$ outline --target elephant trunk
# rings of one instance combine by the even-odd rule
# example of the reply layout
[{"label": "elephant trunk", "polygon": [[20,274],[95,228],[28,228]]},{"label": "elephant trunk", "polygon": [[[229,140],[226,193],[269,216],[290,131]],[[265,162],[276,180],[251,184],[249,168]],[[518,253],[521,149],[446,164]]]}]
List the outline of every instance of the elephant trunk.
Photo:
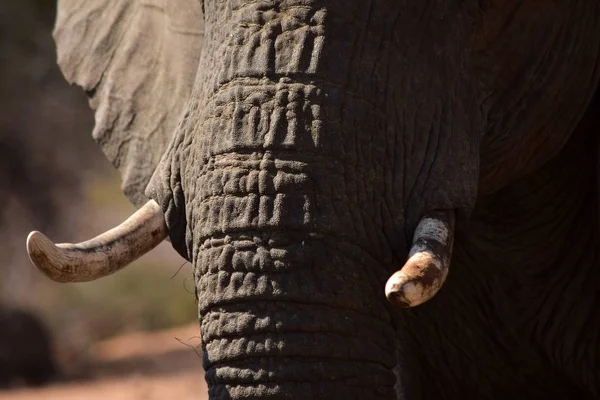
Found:
[{"label": "elephant trunk", "polygon": [[[204,365],[211,399],[288,398],[324,399],[355,398],[394,399],[396,339],[387,301],[382,290],[389,271],[381,262],[390,252],[384,237],[376,232],[377,209],[364,209],[363,199],[352,185],[352,173],[365,174],[358,167],[356,172],[316,149],[297,151],[314,144],[309,125],[295,117],[305,109],[319,112],[310,102],[314,87],[283,83],[274,88],[241,86],[227,88],[213,102],[247,93],[263,100],[277,99],[284,107],[272,103],[247,105],[241,100],[225,108],[206,106],[205,113],[232,111],[234,121],[216,135],[200,134],[194,137],[203,146],[191,146],[185,172],[170,175],[181,179],[185,200],[187,232],[184,251],[195,265],[195,279],[203,344]],[[254,145],[262,130],[268,138]]]},{"label": "elephant trunk", "polygon": [[206,375],[211,399],[283,398],[330,399],[347,398],[394,398],[395,339],[378,280],[366,274],[377,264],[361,249],[331,236],[305,232],[255,230],[229,234],[204,240],[199,249],[196,275]]}]

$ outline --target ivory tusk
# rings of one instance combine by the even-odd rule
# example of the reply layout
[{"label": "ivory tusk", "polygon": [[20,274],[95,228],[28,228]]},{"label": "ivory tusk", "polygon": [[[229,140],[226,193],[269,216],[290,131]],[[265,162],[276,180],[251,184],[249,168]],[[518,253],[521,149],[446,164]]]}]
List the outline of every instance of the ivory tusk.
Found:
[{"label": "ivory tusk", "polygon": [[385,293],[388,300],[393,304],[400,307],[411,307],[419,305],[430,299],[439,291],[447,276],[452,253],[455,224],[454,210],[438,210],[430,213],[421,218],[413,236],[412,246],[407,261],[403,267],[389,278],[385,287]]},{"label": "ivory tusk", "polygon": [[53,280],[60,282],[80,282],[91,281],[111,274],[119,270],[160,244],[168,236],[163,212],[155,201],[151,200],[120,225],[88,241],[76,244],[65,243],[56,245],[43,234],[36,231],[31,232],[27,239],[27,250],[31,261],[37,268]]}]

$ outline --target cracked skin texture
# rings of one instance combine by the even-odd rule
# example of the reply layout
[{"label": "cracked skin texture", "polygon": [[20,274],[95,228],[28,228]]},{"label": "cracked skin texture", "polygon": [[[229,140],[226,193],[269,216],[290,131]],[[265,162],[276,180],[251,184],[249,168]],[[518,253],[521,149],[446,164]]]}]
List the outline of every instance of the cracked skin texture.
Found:
[{"label": "cracked skin texture", "polygon": [[[598,181],[597,104],[591,101],[598,82],[600,45],[600,6],[593,2],[546,2],[543,7],[519,0],[439,1],[331,1],[301,0],[229,1],[203,0],[85,2],[81,0],[61,0],[56,33],[60,61],[67,77],[87,89],[97,113],[95,136],[124,176],[124,190],[139,205],[144,199],[141,188],[164,209],[173,246],[194,265],[206,374],[211,398],[412,399],[527,399],[594,398],[600,396],[598,325]],[[447,282],[435,299],[415,309],[397,310],[387,304],[383,291],[387,278],[405,261],[413,232],[421,215],[435,209],[458,209],[454,257]]]}]

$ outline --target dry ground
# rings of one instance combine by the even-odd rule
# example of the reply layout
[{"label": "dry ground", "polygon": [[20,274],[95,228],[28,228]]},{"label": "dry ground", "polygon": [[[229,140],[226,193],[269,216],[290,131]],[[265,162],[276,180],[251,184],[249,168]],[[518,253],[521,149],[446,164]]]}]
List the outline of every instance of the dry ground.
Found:
[{"label": "dry ground", "polygon": [[0,400],[107,400],[156,400],[160,399],[201,400],[207,399],[207,390],[203,374],[201,359],[195,349],[200,344],[198,324],[192,324],[182,327],[158,332],[129,334],[98,343],[90,351],[90,357],[87,365],[74,368],[66,373],[62,380],[40,388],[17,388],[10,390],[0,391]]}]

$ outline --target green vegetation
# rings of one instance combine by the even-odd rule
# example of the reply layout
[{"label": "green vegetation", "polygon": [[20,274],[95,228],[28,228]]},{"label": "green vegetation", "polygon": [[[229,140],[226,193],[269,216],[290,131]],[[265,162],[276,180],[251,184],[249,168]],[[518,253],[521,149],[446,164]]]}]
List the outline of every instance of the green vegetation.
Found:
[{"label": "green vegetation", "polygon": [[42,296],[45,300],[38,308],[52,325],[54,332],[65,332],[69,337],[72,330],[85,337],[77,340],[95,341],[126,332],[141,330],[154,330],[188,323],[196,319],[196,309],[191,269],[188,263],[176,276],[172,277],[179,265],[170,269],[144,262],[138,262],[111,276],[91,283],[73,284],[52,284],[47,286]]}]

